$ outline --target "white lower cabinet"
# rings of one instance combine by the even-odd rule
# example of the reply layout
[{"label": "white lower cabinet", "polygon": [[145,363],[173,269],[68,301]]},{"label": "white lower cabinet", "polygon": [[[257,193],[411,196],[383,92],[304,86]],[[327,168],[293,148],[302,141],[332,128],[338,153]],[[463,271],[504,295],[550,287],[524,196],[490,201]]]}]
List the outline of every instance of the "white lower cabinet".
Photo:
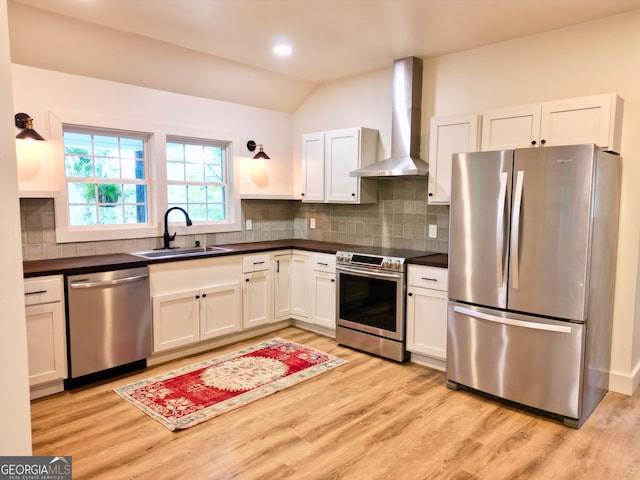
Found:
[{"label": "white lower cabinet", "polygon": [[311,321],[315,324],[332,330],[336,330],[336,274],[318,271],[314,271],[312,277],[312,312]]},{"label": "white lower cabinet", "polygon": [[212,286],[204,289],[186,291],[170,294],[153,296],[154,326],[154,351],[162,351],[235,332],[240,330],[241,307],[240,303],[241,295],[240,283],[236,281],[230,283]]},{"label": "white lower cabinet", "polygon": [[308,318],[310,309],[309,276],[310,271],[309,267],[310,257],[308,253],[297,251],[282,253],[275,253],[273,257],[273,274],[274,320],[284,320],[292,317],[303,320]]},{"label": "white lower cabinet", "polygon": [[407,350],[411,352],[441,360],[446,360],[447,322],[447,280],[448,270],[444,268],[416,265],[408,265],[407,308]]},{"label": "white lower cabinet", "polygon": [[63,276],[57,275],[26,279],[24,283],[28,350],[29,378],[32,399],[63,391],[64,387],[63,382],[67,375],[66,346],[66,331],[64,309]]},{"label": "white lower cabinet", "polygon": [[240,257],[220,257],[150,265],[150,280],[153,310],[153,334],[154,352],[166,351],[242,330],[242,287],[240,281],[242,274],[242,265]]},{"label": "white lower cabinet", "polygon": [[323,254],[314,254],[311,261],[312,277],[311,293],[312,297],[311,308],[310,322],[316,325],[333,330],[336,330],[336,284],[335,261],[335,255]]},{"label": "white lower cabinet", "polygon": [[243,256],[243,273],[244,277],[243,294],[243,328],[249,328],[270,323],[272,319],[272,305],[271,294],[272,290],[271,267],[271,256],[268,252],[264,254],[248,255]]}]

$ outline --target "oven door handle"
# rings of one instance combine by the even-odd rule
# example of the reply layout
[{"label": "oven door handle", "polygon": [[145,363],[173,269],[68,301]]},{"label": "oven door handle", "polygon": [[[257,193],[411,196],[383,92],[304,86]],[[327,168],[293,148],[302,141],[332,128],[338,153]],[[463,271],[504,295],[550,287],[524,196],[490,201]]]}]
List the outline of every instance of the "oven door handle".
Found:
[{"label": "oven door handle", "polygon": [[379,272],[367,269],[363,269],[352,267],[347,267],[341,266],[336,268],[337,273],[343,272],[348,273],[360,274],[376,278],[386,278],[398,280],[402,278],[401,274],[397,273],[389,273]]}]

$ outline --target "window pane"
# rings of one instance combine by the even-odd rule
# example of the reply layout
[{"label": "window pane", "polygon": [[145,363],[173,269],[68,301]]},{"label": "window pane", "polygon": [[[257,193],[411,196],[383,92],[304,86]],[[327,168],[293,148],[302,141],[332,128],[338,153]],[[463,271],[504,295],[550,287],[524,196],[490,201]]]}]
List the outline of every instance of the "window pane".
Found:
[{"label": "window pane", "polygon": [[101,178],[121,178],[120,169],[120,160],[118,159],[106,158],[98,157],[95,159],[96,165],[96,177]]},{"label": "window pane", "polygon": [[106,136],[94,135],[94,149],[95,151],[94,155],[105,156],[120,158],[119,150],[118,137]]},{"label": "window pane", "polygon": [[[73,151],[67,151],[67,155],[65,157],[65,167],[66,175],[70,177],[93,177],[93,165],[91,157],[75,155]],[[68,150],[74,150],[72,149],[65,149]]]},{"label": "window pane", "polygon": [[70,132],[64,132],[64,140],[65,150],[66,148],[77,150],[81,153],[86,154],[90,154],[93,149],[91,135],[89,134]]},{"label": "window pane", "polygon": [[114,203],[122,203],[122,185],[114,184],[101,184],[97,186],[98,196],[98,202],[101,203],[113,204]]},{"label": "window pane", "polygon": [[171,181],[185,181],[184,167],[184,163],[168,162],[167,165],[167,179]]},{"label": "window pane", "polygon": [[189,208],[189,212],[190,216],[193,221],[207,221],[207,212],[205,204],[190,204]]},{"label": "window pane", "polygon": [[96,223],[97,214],[96,207],[83,205],[79,206],[71,205],[70,207],[69,205],[70,223],[71,226],[79,226],[92,225]]},{"label": "window pane", "polygon": [[208,220],[213,221],[225,220],[225,210],[223,205],[219,205],[211,204],[208,209]]},{"label": "window pane", "polygon": [[210,203],[223,203],[225,199],[224,194],[224,187],[210,186],[207,190],[208,197],[207,200]]},{"label": "window pane", "polygon": [[200,164],[192,164],[188,163],[185,165],[186,171],[186,180],[189,181],[202,182],[204,179],[203,170],[203,166]]},{"label": "window pane", "polygon": [[214,182],[218,183],[223,182],[223,174],[222,165],[211,164],[205,166],[205,182]]},{"label": "window pane", "polygon": [[185,152],[185,159],[187,162],[198,163],[203,163],[205,158],[202,145],[190,145],[188,144],[184,146]]},{"label": "window pane", "polygon": [[120,157],[125,158],[132,159],[141,158],[144,151],[144,146],[143,141],[139,139],[121,138],[120,141]]},{"label": "window pane", "polygon": [[168,204],[176,204],[180,203],[185,204],[187,203],[187,187],[184,185],[168,185]]},{"label": "window pane", "polygon": [[202,186],[188,186],[188,203],[202,203],[206,202],[206,187]]},{"label": "window pane", "polygon": [[174,143],[167,143],[166,147],[167,149],[166,153],[167,161],[172,162],[184,162],[184,152],[183,145]]},{"label": "window pane", "polygon": [[[69,204],[70,226],[113,225],[129,223],[148,223],[148,189],[146,177],[145,139],[132,134],[123,136],[118,133],[111,134],[71,131],[71,127],[64,132],[65,166]],[[104,179],[110,179],[109,183],[103,183]]]},{"label": "window pane", "polygon": [[113,205],[115,206],[102,206],[98,207],[99,223],[104,225],[123,224],[124,222],[123,215],[123,211],[122,207]]},{"label": "window pane", "polygon": [[214,141],[210,143],[197,141],[193,143],[176,141],[175,138],[167,142],[167,163],[168,197],[169,204],[182,206],[187,209],[192,220],[201,222],[226,220],[225,169],[225,158],[226,146],[216,145]]}]

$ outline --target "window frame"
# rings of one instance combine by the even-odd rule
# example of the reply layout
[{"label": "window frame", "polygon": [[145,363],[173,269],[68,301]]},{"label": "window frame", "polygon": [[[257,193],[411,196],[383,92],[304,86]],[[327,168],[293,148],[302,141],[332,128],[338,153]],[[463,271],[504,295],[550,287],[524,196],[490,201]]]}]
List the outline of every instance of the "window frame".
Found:
[{"label": "window frame", "polygon": [[[121,177],[115,178],[104,178],[95,176],[89,177],[77,177],[78,180],[86,180],[73,182],[73,178],[66,175],[66,151],[64,152],[65,166],[65,189],[67,196],[67,208],[70,209],[69,198],[69,183],[115,184],[142,185],[146,186],[146,215],[147,221],[143,223],[128,223],[106,224],[100,223],[85,225],[69,225],[69,229],[76,230],[92,229],[101,230],[109,227],[116,228],[126,228],[132,226],[146,226],[152,223],[150,215],[150,205],[151,201],[149,193],[151,188],[149,144],[150,135],[145,133],[135,132],[127,130],[119,130],[63,124],[63,150],[64,148],[64,133],[74,133],[95,136],[104,136],[142,140],[144,147],[144,155],[142,159],[144,164],[144,176],[141,182]],[[87,183],[86,179],[93,180]]]},{"label": "window frame", "polygon": [[[157,238],[160,243],[164,227],[164,214],[167,209],[166,138],[193,138],[206,139],[227,144],[227,180],[228,189],[227,220],[222,222],[208,222],[186,227],[184,222],[170,223],[172,232],[182,235],[233,232],[241,230],[241,208],[238,179],[234,176],[234,167],[236,160],[233,146],[239,144],[238,137],[228,132],[195,128],[191,125],[168,125],[133,119],[129,117],[115,118],[108,118],[95,115],[61,111],[49,111],[50,140],[49,138],[53,183],[56,191],[54,198],[56,243],[62,243],[115,240],[128,240],[142,238]],[[148,158],[148,224],[109,225],[70,227],[68,208],[68,196],[65,171],[63,126],[71,126],[80,128],[109,130],[123,132],[133,132],[148,136],[148,150],[145,154]],[[127,251],[137,250],[133,244]]]},{"label": "window frame", "polygon": [[[169,134],[165,137],[165,170],[169,161],[166,157],[166,149],[168,144],[175,144],[201,146],[209,146],[219,148],[223,150],[222,174],[223,181],[218,184],[224,187],[224,202],[225,218],[222,220],[213,220],[199,221],[192,217],[194,224],[198,226],[212,225],[224,225],[228,223],[230,217],[229,210],[229,206],[232,202],[232,179],[229,174],[230,157],[232,153],[231,146],[231,142],[212,139],[198,138],[192,136],[174,135]],[[167,206],[169,205],[168,196],[168,187],[171,185],[182,185],[186,186],[195,185],[203,185],[208,186],[207,182],[192,182],[188,180],[180,181],[169,180],[166,170],[165,171],[165,192],[167,196]]]}]

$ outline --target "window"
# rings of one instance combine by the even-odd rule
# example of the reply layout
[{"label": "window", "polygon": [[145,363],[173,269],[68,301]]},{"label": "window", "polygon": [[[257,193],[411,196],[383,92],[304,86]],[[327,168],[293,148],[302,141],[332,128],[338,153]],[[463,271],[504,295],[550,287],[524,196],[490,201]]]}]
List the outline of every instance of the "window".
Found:
[{"label": "window", "polygon": [[149,203],[147,171],[147,136],[138,133],[101,129],[63,126],[65,172],[68,200],[69,225],[73,227],[96,226],[132,225],[149,224]]},{"label": "window", "polygon": [[176,206],[181,207],[187,211],[193,222],[211,223],[228,221],[229,188],[227,170],[228,143],[204,140],[200,140],[177,137],[167,137],[166,149],[167,193],[168,208]]}]

